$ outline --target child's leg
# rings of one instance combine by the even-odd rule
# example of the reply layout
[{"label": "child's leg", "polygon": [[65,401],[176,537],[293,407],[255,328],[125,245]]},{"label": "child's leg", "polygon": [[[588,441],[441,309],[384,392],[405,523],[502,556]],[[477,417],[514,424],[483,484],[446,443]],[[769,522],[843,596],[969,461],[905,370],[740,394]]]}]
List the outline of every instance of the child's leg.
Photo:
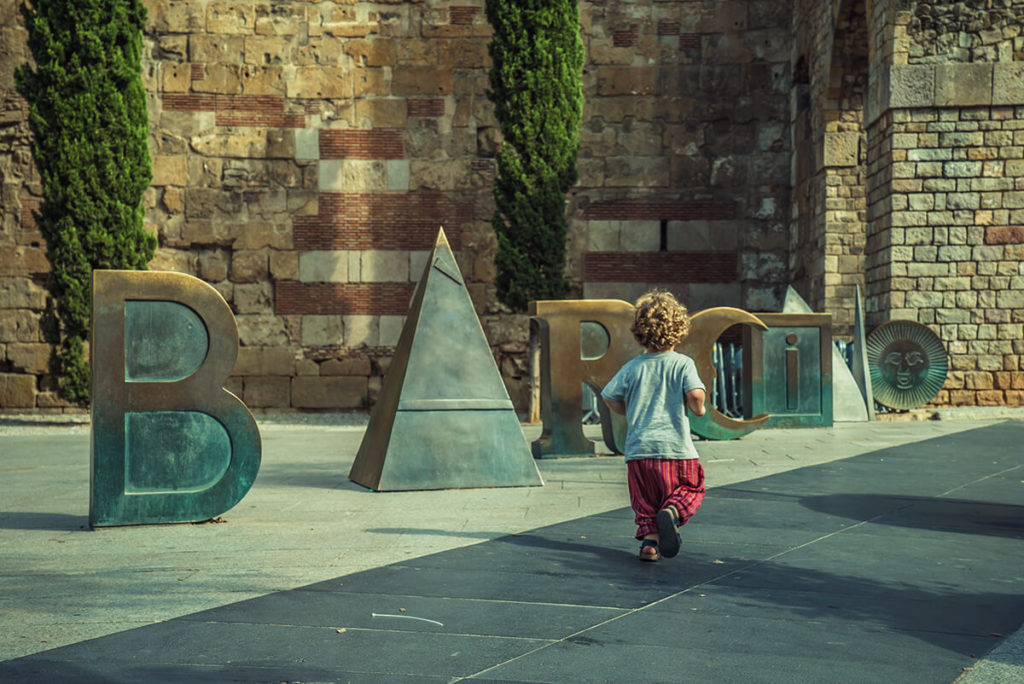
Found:
[{"label": "child's leg", "polygon": [[660,464],[664,462],[656,459],[637,459],[627,461],[628,483],[631,504],[635,514],[635,521],[638,527],[635,535],[636,539],[657,538],[658,527],[656,521],[657,513],[663,506],[663,502],[672,489],[666,487],[666,482]]},{"label": "child's leg", "polygon": [[672,506],[676,511],[680,526],[684,524],[691,518],[701,505],[705,496],[704,472],[698,458],[666,462],[673,465],[671,477],[672,483],[671,488],[661,508]]},{"label": "child's leg", "polygon": [[641,539],[658,533],[657,515],[660,510],[670,505],[676,509],[680,525],[684,524],[699,508],[705,495],[704,472],[699,460],[636,459],[627,461],[629,493],[637,527],[636,538]]}]

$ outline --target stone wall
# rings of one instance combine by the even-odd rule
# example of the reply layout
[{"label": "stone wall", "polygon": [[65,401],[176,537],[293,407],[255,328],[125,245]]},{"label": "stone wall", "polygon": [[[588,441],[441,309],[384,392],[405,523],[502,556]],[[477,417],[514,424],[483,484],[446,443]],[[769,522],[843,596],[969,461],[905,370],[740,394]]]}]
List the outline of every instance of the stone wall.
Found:
[{"label": "stone wall", "polygon": [[1006,62],[1024,59],[1024,36],[1022,32],[1021,18],[1024,13],[1024,0],[963,0],[957,4],[941,0],[918,0],[913,3],[913,11],[907,31],[910,41],[908,52],[909,63],[989,62],[1000,61]]},{"label": "stone wall", "polygon": [[[869,328],[890,318],[910,318],[929,325],[948,344],[953,370],[939,403],[1021,403],[1021,227],[1024,0],[948,3],[935,0],[689,0],[589,1],[579,3],[586,55],[579,182],[567,198],[570,223],[568,270],[574,297],[631,299],[652,284],[670,288],[695,310],[719,304],[775,311],[789,282],[817,309],[833,312],[838,336],[850,334],[856,284],[866,287]],[[372,403],[389,366],[409,299],[440,225],[444,226],[514,402],[524,412],[528,404],[528,320],[499,306],[494,295],[493,173],[499,134],[486,93],[489,30],[481,0],[302,1],[149,0],[144,62],[155,178],[145,197],[148,227],[160,237],[152,267],[194,274],[218,288],[237,315],[242,347],[230,385],[252,408],[357,409]],[[46,301],[44,245],[31,217],[42,192],[29,154],[25,104],[13,90],[13,69],[28,58],[16,3],[4,3],[0,16],[0,408],[59,410],[38,325]]]},{"label": "stone wall", "polygon": [[788,2],[683,2],[581,3],[588,59],[579,167],[580,177],[571,218],[573,240],[571,274],[582,281],[584,297],[633,300],[650,286],[667,287],[695,310],[724,305],[774,311],[780,305],[786,282],[790,191],[788,109],[791,9]]},{"label": "stone wall", "polygon": [[[924,323],[939,335],[950,354],[951,372],[936,402],[958,405],[1024,404],[1024,269],[1024,65],[1012,48],[1024,19],[1024,2],[1005,2],[981,24],[976,14],[956,18],[939,12],[938,3],[921,2],[885,16],[878,27],[885,57],[878,66],[877,86],[869,110],[869,229],[866,266],[868,326],[892,319],[909,319]],[[930,31],[956,37],[957,50],[945,51]],[[938,46],[930,52],[919,49],[923,43]],[[1007,23],[1004,9],[1016,19]]]},{"label": "stone wall", "polygon": [[[385,2],[246,2],[150,0],[143,68],[149,96],[154,181],[146,197],[147,225],[160,236],[153,267],[193,274],[214,285],[232,306],[239,324],[242,349],[229,387],[254,408],[338,409],[363,407],[373,401],[389,363],[414,285],[441,224],[445,228],[513,399],[522,411],[528,405],[528,319],[505,311],[495,300],[491,186],[499,135],[486,94],[489,35],[482,0]],[[576,296],[631,298],[653,283],[673,288],[695,309],[726,304],[767,311],[777,307],[785,285],[789,210],[787,109],[790,11],[786,2],[581,2],[580,15],[588,59],[584,75],[586,102],[580,152],[580,181],[570,201],[569,274]],[[24,104],[13,91],[10,72],[26,58],[21,18],[5,9],[2,102],[4,249],[0,311],[0,407],[61,406],[45,373],[46,350],[37,332],[46,262],[30,213],[41,199],[28,152]]]}]

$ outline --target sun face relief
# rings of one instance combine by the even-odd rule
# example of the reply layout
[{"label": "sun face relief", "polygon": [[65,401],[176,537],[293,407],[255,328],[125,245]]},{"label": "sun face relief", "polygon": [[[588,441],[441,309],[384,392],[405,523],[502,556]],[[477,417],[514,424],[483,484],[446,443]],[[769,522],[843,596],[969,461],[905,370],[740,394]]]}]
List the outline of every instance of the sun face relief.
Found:
[{"label": "sun face relief", "polygon": [[929,366],[925,352],[920,346],[911,343],[904,349],[887,348],[884,355],[883,373],[887,381],[891,383],[896,389],[904,391],[911,390],[920,384],[927,372]]},{"label": "sun face relief", "polygon": [[882,405],[899,410],[911,409],[931,401],[938,393],[945,381],[948,365],[944,347],[936,335],[924,325],[912,321],[896,320],[882,324],[871,333],[866,342],[868,362],[875,401]]}]

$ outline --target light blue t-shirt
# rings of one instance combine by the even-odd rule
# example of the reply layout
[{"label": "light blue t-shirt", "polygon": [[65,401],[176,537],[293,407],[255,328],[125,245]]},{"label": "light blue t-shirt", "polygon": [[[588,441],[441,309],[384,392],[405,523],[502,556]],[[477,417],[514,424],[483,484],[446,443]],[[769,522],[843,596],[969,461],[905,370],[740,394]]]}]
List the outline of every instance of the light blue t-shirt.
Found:
[{"label": "light blue t-shirt", "polygon": [[626,460],[647,458],[668,459],[694,459],[699,457],[692,441],[685,401],[686,392],[696,389],[706,389],[699,377],[695,363],[689,356],[673,351],[640,354],[624,364],[600,394],[609,401],[625,401],[628,429],[625,447]]}]

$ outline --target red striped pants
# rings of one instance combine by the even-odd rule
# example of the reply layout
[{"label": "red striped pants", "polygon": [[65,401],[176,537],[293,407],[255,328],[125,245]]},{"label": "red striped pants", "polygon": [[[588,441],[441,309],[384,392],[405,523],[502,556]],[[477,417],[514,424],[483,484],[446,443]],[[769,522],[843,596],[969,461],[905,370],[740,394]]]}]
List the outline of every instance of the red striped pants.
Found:
[{"label": "red striped pants", "polygon": [[669,459],[637,459],[627,461],[629,494],[637,526],[636,539],[642,539],[645,535],[657,532],[656,516],[659,511],[670,504],[679,511],[679,525],[685,524],[701,505],[705,495],[704,472],[698,459],[673,460]]}]

